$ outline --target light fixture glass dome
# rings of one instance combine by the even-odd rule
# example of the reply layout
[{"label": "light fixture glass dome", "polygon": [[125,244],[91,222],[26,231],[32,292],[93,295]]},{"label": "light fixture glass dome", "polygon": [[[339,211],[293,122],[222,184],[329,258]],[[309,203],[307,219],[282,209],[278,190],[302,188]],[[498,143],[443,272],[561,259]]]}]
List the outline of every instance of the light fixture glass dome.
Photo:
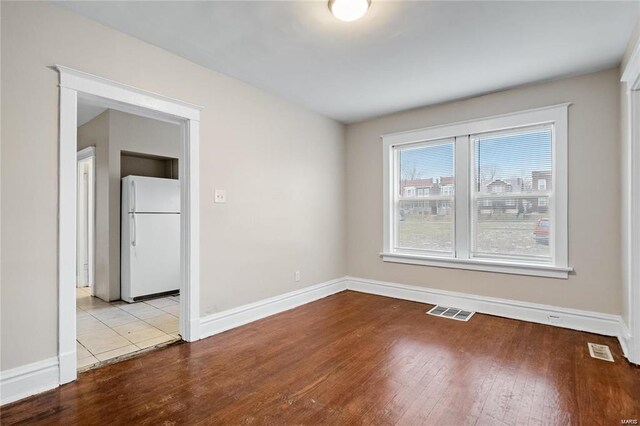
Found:
[{"label": "light fixture glass dome", "polygon": [[361,18],[368,11],[371,1],[372,0],[329,0],[329,8],[336,18],[348,22],[354,21]]}]

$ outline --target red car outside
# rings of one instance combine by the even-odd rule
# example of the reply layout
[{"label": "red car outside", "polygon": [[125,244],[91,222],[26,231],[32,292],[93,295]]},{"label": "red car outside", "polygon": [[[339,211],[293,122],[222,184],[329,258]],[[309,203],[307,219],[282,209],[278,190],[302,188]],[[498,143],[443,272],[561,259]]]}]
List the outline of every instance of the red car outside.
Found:
[{"label": "red car outside", "polygon": [[534,238],[537,243],[542,244],[549,245],[549,218],[540,218],[537,223],[533,233]]}]

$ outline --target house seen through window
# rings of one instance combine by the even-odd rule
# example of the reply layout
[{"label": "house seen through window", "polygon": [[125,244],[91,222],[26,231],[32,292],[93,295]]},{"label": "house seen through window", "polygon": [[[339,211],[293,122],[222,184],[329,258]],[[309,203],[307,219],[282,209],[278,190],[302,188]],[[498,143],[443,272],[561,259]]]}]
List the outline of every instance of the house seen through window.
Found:
[{"label": "house seen through window", "polygon": [[552,126],[518,129],[505,132],[480,134],[471,136],[474,155],[474,186],[471,194],[473,202],[472,215],[472,255],[476,257],[506,257],[540,261],[549,261],[551,257],[549,242],[549,228],[541,229],[540,224],[542,220],[548,221],[548,205],[549,193],[546,182],[552,180]]},{"label": "house seen through window", "polygon": [[[463,261],[465,265],[493,264],[522,266],[541,265],[538,270],[560,269],[561,275],[570,270],[567,265],[566,188],[566,105],[543,111],[518,113],[490,119],[420,130],[383,137],[389,180],[384,184],[388,211],[385,222],[385,246],[382,259],[392,261],[404,256],[402,263],[410,263],[406,259],[432,259],[439,262]],[[556,165],[564,161],[558,190]]]}]

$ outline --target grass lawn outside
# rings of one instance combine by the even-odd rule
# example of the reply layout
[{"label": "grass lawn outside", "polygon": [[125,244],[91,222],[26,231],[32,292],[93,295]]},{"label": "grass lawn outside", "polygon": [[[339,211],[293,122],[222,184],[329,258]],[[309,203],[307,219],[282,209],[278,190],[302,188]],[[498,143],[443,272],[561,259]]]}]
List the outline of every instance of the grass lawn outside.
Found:
[{"label": "grass lawn outside", "polygon": [[[547,216],[540,214],[529,214],[517,218],[515,213],[503,213],[491,216],[481,215],[476,231],[476,252],[484,254],[501,254],[546,257],[550,257],[550,249],[549,245],[537,243],[532,235],[539,219]],[[398,225],[398,247],[403,248],[447,252],[453,252],[453,245],[454,225],[451,215],[416,215],[408,214]]]}]

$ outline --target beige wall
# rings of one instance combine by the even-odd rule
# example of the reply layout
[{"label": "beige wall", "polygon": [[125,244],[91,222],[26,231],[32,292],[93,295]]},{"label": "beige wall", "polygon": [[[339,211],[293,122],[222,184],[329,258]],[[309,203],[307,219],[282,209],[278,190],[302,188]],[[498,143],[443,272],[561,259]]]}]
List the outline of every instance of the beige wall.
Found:
[{"label": "beige wall", "polygon": [[[194,64],[162,50],[47,3],[3,2],[1,32],[1,121],[1,185],[2,199],[1,222],[1,370],[9,369],[57,355],[57,189],[58,75],[49,66],[62,64],[140,88],[203,106],[201,125],[201,212],[201,314],[206,315],[346,275],[344,126],[237,81]],[[214,187],[227,190],[227,204],[213,204]],[[302,281],[294,283],[293,271],[301,270]]]},{"label": "beige wall", "polygon": [[[346,150],[344,126],[251,87],[47,3],[3,1],[1,36],[1,196],[1,370],[8,369],[57,355],[57,188],[58,74],[47,67],[57,63],[203,106],[201,129],[201,314],[210,314],[345,275],[354,276],[616,314],[622,312],[619,163],[620,159],[620,92],[617,69],[400,113],[346,127]],[[385,263],[377,256],[382,247],[382,148],[378,135],[570,101],[569,121],[570,262],[577,272],[567,280],[561,280]],[[214,188],[227,189],[227,204],[213,204]],[[294,270],[302,271],[302,283],[292,282]]]},{"label": "beige wall", "polygon": [[[500,92],[466,100],[408,111],[353,125],[347,126],[348,273],[352,276],[524,301],[616,314],[621,314],[620,219],[621,193],[619,183],[620,147],[619,98],[618,69],[605,71],[559,81]],[[569,259],[576,272],[567,280],[552,279],[389,263],[382,262],[379,255],[383,245],[382,198],[382,147],[379,135],[556,104],[572,101],[569,114]]]},{"label": "beige wall", "polygon": [[[628,196],[621,196],[621,226],[620,230],[621,240],[621,277],[622,281],[621,296],[621,314],[624,322],[628,325],[630,320],[630,302],[629,298],[630,292],[630,274],[628,258],[630,240],[629,233],[630,216],[628,211],[629,207],[629,200]],[[629,183],[630,163],[631,159],[629,135],[629,104],[627,92],[627,87],[625,83],[620,83],[620,125],[621,141],[620,164],[620,171],[619,175],[621,190],[621,195],[628,194],[630,188]]]},{"label": "beige wall", "polygon": [[170,123],[130,114],[115,110],[108,110],[78,128],[78,150],[92,145],[96,146],[96,274],[95,293],[97,297],[107,301],[120,300],[120,260],[121,184],[121,153],[125,151],[180,159],[182,138],[180,126]]}]

